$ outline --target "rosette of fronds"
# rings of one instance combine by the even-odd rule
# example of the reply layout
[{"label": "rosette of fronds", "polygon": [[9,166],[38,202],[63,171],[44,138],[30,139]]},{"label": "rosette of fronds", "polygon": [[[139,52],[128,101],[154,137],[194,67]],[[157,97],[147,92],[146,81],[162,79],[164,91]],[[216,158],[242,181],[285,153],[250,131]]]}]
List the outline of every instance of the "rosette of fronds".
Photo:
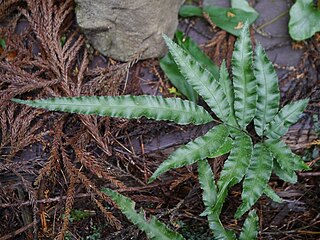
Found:
[{"label": "rosette of fronds", "polygon": [[[203,201],[206,208],[202,215],[208,216],[209,226],[217,239],[235,239],[235,234],[231,231],[224,228],[219,218],[223,204],[230,188],[234,185],[242,181],[242,203],[234,216],[238,218],[251,209],[263,193],[275,201],[282,201],[269,186],[268,182],[272,172],[284,180],[293,183],[297,181],[295,171],[308,169],[302,159],[293,153],[287,145],[280,138],[288,131],[289,127],[297,121],[307,105],[308,99],[296,101],[280,109],[279,105],[280,94],[276,72],[263,49],[259,44],[253,52],[249,34],[248,24],[245,24],[236,43],[232,59],[232,82],[224,62],[221,66],[218,80],[188,53],[168,38],[164,36],[171,55],[188,84],[194,89],[219,119],[215,119],[202,107],[190,101],[177,98],[167,98],[148,96],[93,97],[57,98],[38,100],[22,100],[14,99],[15,102],[26,104],[34,107],[73,113],[105,115],[113,117],[132,118],[146,117],[151,119],[172,121],[178,124],[203,124],[214,121],[219,123],[204,135],[175,150],[158,168],[150,178],[149,182],[153,181],[161,175],[172,169],[198,163],[199,180],[203,193]],[[257,234],[257,215],[253,209],[249,214],[244,224],[240,239],[254,239]],[[207,159],[222,155],[230,152],[217,183]],[[120,197],[109,191],[107,195],[116,197],[116,201],[119,206],[136,225],[134,212],[126,210],[123,201],[118,201]],[[252,122],[259,139],[254,139],[247,129],[248,124]]]}]

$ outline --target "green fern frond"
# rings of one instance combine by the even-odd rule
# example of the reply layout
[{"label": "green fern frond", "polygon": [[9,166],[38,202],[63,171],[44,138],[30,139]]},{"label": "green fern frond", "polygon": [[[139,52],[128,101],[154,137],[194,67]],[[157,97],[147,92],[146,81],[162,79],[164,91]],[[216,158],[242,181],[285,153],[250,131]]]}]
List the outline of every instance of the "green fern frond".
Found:
[{"label": "green fern frond", "polygon": [[178,233],[170,229],[164,224],[158,220],[154,217],[153,215],[149,221],[146,220],[143,213],[137,213],[135,209],[135,202],[124,196],[108,188],[105,188],[101,190],[104,193],[114,201],[118,206],[122,212],[131,222],[137,226],[143,231],[145,232],[150,239],[159,240],[171,240],[173,239],[182,240],[185,238]]},{"label": "green fern frond", "polygon": [[229,105],[224,92],[218,81],[217,81],[209,71],[201,67],[201,66],[191,55],[187,53],[180,47],[170,39],[164,35],[164,39],[176,63],[179,67],[181,72],[185,77],[189,84],[201,95],[204,100],[212,110],[222,121],[227,122],[229,115]]},{"label": "green fern frond", "polygon": [[[234,91],[232,82],[229,76],[228,69],[227,71],[225,60],[223,60],[223,61],[220,68],[220,73],[219,82],[227,98],[230,108],[230,112],[228,122],[229,125],[235,127],[235,128],[239,128],[235,118],[234,103]],[[234,129],[230,129],[231,133],[233,130]]]},{"label": "green fern frond", "polygon": [[224,143],[227,139],[229,133],[227,127],[221,124],[211,129],[203,136],[197,138],[193,141],[179,148],[170,155],[169,158],[164,161],[157,169],[149,179],[149,183],[155,180],[159,176],[165,172],[171,169],[177,168],[192,164],[200,160],[202,160],[214,154]]},{"label": "green fern frond", "polygon": [[225,229],[222,224],[219,218],[219,215],[216,213],[212,211],[212,212],[208,214],[209,227],[212,231],[214,235],[214,239],[219,240],[235,240],[236,238],[236,237],[233,231]]},{"label": "green fern frond", "polygon": [[27,100],[13,99],[14,102],[25,104],[38,108],[44,108],[50,110],[60,111],[72,113],[93,114],[103,116],[118,117],[123,118],[136,119],[144,116],[145,117],[157,120],[166,120],[173,121],[180,124],[193,124],[198,125],[210,122],[213,120],[209,113],[205,111],[202,107],[190,101],[184,100],[177,98],[165,98],[157,96],[133,96],[127,95],[125,96],[108,96],[100,97],[96,96],[88,97],[60,98],[56,98],[37,100]]},{"label": "green fern frond", "polygon": [[252,60],[252,49],[249,32],[249,26],[246,22],[242,30],[239,38],[236,42],[232,58],[232,67],[234,90],[234,94],[235,98],[234,103],[235,115],[238,123],[241,128],[245,129],[247,125],[251,122],[255,114],[257,98],[256,87],[256,80],[253,74]]},{"label": "green fern frond", "polygon": [[280,94],[278,83],[278,78],[275,70],[272,64],[269,60],[265,52],[260,44],[258,44],[255,50],[254,72],[257,82],[257,95],[258,95],[256,108],[256,112],[254,120],[255,129],[258,135],[262,136],[266,128],[268,123],[270,123],[277,113],[279,108]]},{"label": "green fern frond", "polygon": [[255,210],[251,210],[253,211],[250,211],[245,221],[240,235],[239,240],[253,240],[257,238],[258,232],[258,227],[259,227],[258,223],[259,219],[257,214]]},{"label": "green fern frond", "polygon": [[246,173],[245,178],[243,183],[242,200],[242,204],[238,209],[235,215],[236,219],[240,217],[253,206],[263,193],[266,187],[271,175],[273,166],[272,156],[268,149],[261,143],[259,143],[254,146],[253,153],[250,165]]},{"label": "green fern frond", "polygon": [[[218,184],[219,190],[225,185],[229,182],[229,188],[236,184],[240,182],[244,176],[250,163],[252,152],[253,146],[251,138],[246,134],[240,131],[235,132],[235,137],[233,141],[233,147],[229,156],[227,160],[225,161],[223,169],[220,174],[220,178]],[[229,181],[233,178],[232,182]]]},{"label": "green fern frond", "polygon": [[217,189],[215,184],[214,177],[211,167],[207,160],[205,159],[206,160],[202,160],[198,161],[198,176],[200,185],[203,192],[202,196],[204,204],[207,210],[208,209],[213,208],[214,205],[216,201],[217,195]]},{"label": "green fern frond", "polygon": [[283,201],[274,191],[268,184],[264,190],[264,194],[275,202],[280,203],[284,202]]},{"label": "green fern frond", "polygon": [[270,123],[267,128],[266,133],[265,135],[270,138],[274,139],[278,139],[284,135],[288,130],[290,126],[297,122],[297,121],[307,106],[309,100],[307,99],[303,99],[298,101],[297,101],[287,105],[282,108]]}]

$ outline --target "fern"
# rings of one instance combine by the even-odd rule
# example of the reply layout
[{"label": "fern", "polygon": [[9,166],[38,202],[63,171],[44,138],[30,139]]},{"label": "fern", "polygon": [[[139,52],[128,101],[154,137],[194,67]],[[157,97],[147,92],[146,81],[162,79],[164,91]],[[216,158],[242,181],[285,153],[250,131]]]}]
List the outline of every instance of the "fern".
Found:
[{"label": "fern", "polygon": [[135,202],[124,196],[110,189],[105,188],[101,190],[109,197],[118,205],[122,212],[131,222],[137,226],[143,231],[145,232],[150,239],[161,240],[170,240],[174,239],[178,240],[182,240],[184,239],[179,233],[175,232],[170,229],[164,224],[158,220],[153,216],[151,217],[150,222],[146,220],[143,212],[137,213],[135,209]]},{"label": "fern", "polygon": [[168,120],[173,121],[179,124],[189,124],[191,123],[196,125],[203,124],[210,122],[214,119],[200,106],[188,101],[177,98],[165,98],[154,96],[134,96],[126,95],[128,96],[87,97],[65,98],[54,98],[43,100],[24,101],[17,99],[12,100],[18,103],[24,103],[30,106],[38,108],[45,108],[52,110],[62,111],[71,113],[94,114],[102,116],[119,117],[134,119],[144,116],[156,120]]},{"label": "fern", "polygon": [[235,98],[234,103],[235,115],[237,119],[239,125],[243,130],[249,124],[255,115],[257,96],[256,88],[257,82],[253,74],[252,65],[252,50],[248,28],[248,24],[246,24],[241,32],[240,36],[235,45],[235,49],[232,57],[233,71],[233,76],[234,92]]},{"label": "fern", "polygon": [[[276,194],[268,184],[272,171],[282,179],[292,183],[297,181],[296,171],[309,169],[300,157],[294,154],[286,144],[279,139],[287,132],[288,128],[298,120],[308,103],[307,99],[297,101],[285,106],[279,111],[279,95],[278,79],[272,65],[259,43],[253,56],[249,33],[248,24],[245,24],[235,45],[235,50],[232,57],[232,68],[233,82],[230,77],[223,61],[218,79],[191,55],[168,38],[164,36],[172,57],[187,82],[203,99],[220,120],[215,120],[222,123],[215,126],[204,135],[175,150],[158,168],[150,178],[149,182],[153,181],[162,174],[172,169],[198,163],[198,176],[203,195],[205,210],[202,215],[207,216],[210,228],[216,239],[236,239],[234,232],[224,228],[219,218],[224,202],[230,188],[243,180],[242,202],[235,215],[238,218],[251,209],[261,196],[265,194],[274,201],[281,202],[281,198]],[[13,101],[36,107],[75,113],[104,115],[113,117],[134,118],[145,117],[157,120],[166,120],[173,121],[179,124],[203,124],[214,121],[211,115],[202,107],[190,101],[178,99],[147,96],[119,96],[117,97],[90,97],[62,98],[27,101],[15,99]],[[134,202],[110,190],[105,190],[106,194],[114,200],[125,215],[152,238],[156,238],[160,236],[164,239],[174,233],[154,218],[150,222],[146,222],[143,216],[134,211]],[[251,210],[244,224],[240,239],[253,239],[257,237],[258,219],[256,212]],[[223,155],[230,152],[216,184],[208,159]],[[260,142],[252,139],[246,128],[253,120],[255,132],[262,138]],[[180,239],[180,235],[175,235],[175,239]]]},{"label": "fern", "polygon": [[156,179],[160,175],[165,172],[171,169],[181,167],[192,164],[200,160],[204,159],[218,151],[222,143],[226,141],[228,134],[228,129],[223,125],[219,125],[211,130],[210,129],[208,133],[201,137],[199,137],[194,141],[190,142],[187,144],[179,148],[169,156],[169,158],[162,163],[149,179],[149,183]]},{"label": "fern", "polygon": [[256,213],[256,211],[252,210],[248,215],[248,216],[244,223],[241,234],[240,235],[239,240],[252,240],[256,239],[258,232],[258,217]]}]

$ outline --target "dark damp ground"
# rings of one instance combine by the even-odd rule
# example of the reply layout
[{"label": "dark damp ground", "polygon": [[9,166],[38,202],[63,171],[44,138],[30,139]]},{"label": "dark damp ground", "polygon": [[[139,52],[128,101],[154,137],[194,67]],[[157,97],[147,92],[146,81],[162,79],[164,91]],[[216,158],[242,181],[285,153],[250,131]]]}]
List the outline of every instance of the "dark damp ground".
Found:
[{"label": "dark damp ground", "polygon": [[[6,48],[0,48],[0,124],[0,239],[53,239],[62,231],[66,232],[65,239],[145,239],[145,235],[127,221],[124,216],[104,199],[99,190],[102,186],[116,189],[137,202],[138,207],[143,207],[148,214],[153,214],[189,239],[212,239],[205,217],[198,217],[203,210],[196,169],[192,166],[168,172],[152,185],[145,184],[148,178],[157,167],[174,149],[206,132],[212,126],[181,126],[171,123],[142,119],[136,120],[113,119],[98,117],[88,117],[28,109],[9,103],[8,99],[16,96],[26,98],[58,96],[95,95],[148,94],[174,97],[168,92],[171,85],[160,68],[158,58],[134,63],[121,63],[100,55],[82,37],[78,30],[73,11],[66,17],[59,31],[53,27],[43,32],[46,24],[36,19],[33,23],[22,11],[29,11],[35,18],[50,13],[40,8],[33,11],[23,2],[13,1],[11,6],[0,5],[1,28],[0,38],[6,39]],[[282,96],[281,104],[306,97],[310,98],[310,104],[299,122],[291,128],[284,138],[293,150],[302,155],[312,168],[310,172],[298,173],[299,181],[294,185],[286,183],[272,175],[270,185],[285,202],[277,204],[263,196],[255,206],[260,218],[259,239],[320,239],[319,143],[315,142],[319,137],[319,115],[320,35],[303,42],[292,42],[287,33],[288,11],[291,1],[251,1],[260,15],[252,30],[255,40],[263,45],[277,69]],[[199,18],[180,19],[179,28],[199,44],[218,66],[224,58],[229,66],[235,38]],[[240,202],[241,185],[232,188],[225,204],[221,218],[224,225],[239,232],[244,220],[235,221],[233,215]],[[212,159],[212,166],[215,174],[219,174],[224,158]],[[56,4],[57,9],[50,9],[55,19],[61,19],[61,4]],[[58,44],[69,44],[73,51],[63,51]],[[215,1],[222,6],[228,6],[227,1]],[[70,221],[66,228],[64,219],[67,214]],[[81,79],[78,88],[74,87],[76,79]],[[62,39],[74,38],[68,43]],[[58,38],[51,37],[57,32]],[[103,211],[106,206],[108,212]]]}]

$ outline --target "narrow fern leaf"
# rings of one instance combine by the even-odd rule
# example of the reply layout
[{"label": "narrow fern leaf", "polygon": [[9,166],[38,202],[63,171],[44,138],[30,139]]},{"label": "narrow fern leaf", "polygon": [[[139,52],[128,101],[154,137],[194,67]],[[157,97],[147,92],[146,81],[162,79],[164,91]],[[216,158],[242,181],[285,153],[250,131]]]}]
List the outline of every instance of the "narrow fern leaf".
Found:
[{"label": "narrow fern leaf", "polygon": [[296,170],[308,170],[309,168],[304,162],[302,158],[291,151],[290,147],[280,140],[269,139],[265,141],[267,147],[279,164],[282,169],[286,170],[286,172],[292,172]]},{"label": "narrow fern leaf", "polygon": [[273,166],[273,159],[271,154],[267,148],[261,142],[255,145],[250,165],[248,169],[243,183],[242,200],[242,204],[238,209],[235,215],[236,219],[240,217],[253,206],[263,193],[267,185],[271,175]]},{"label": "narrow fern leaf", "polygon": [[[253,145],[250,136],[241,131],[237,131],[233,143],[233,147],[227,160],[225,161],[223,169],[221,172],[220,177],[218,184],[219,190],[225,185],[229,182],[229,188],[241,181],[245,174],[249,165],[252,153]],[[232,182],[229,181],[233,178]]]},{"label": "narrow fern leaf", "polygon": [[205,111],[203,107],[197,105],[190,101],[184,100],[177,98],[165,98],[157,96],[133,96],[127,95],[125,96],[112,96],[98,97],[94,96],[90,97],[60,98],[55,98],[39,100],[27,100],[13,99],[14,102],[25,104],[38,108],[44,108],[50,110],[60,111],[72,113],[90,114],[94,114],[102,116],[119,117],[123,118],[136,119],[144,116],[145,117],[157,120],[166,120],[173,121],[179,124],[193,124],[198,125],[207,123],[213,120],[209,113]]},{"label": "narrow fern leaf", "polygon": [[223,205],[225,201],[226,196],[227,198],[229,186],[231,186],[231,183],[234,181],[232,177],[231,179],[222,186],[219,189],[216,202],[214,207],[212,211],[218,215],[220,215]]},{"label": "narrow fern leaf", "polygon": [[245,129],[247,125],[251,122],[255,114],[256,104],[257,100],[256,85],[256,80],[253,73],[252,62],[252,48],[250,40],[249,31],[249,25],[246,23],[243,28],[240,35],[238,40],[236,41],[234,50],[232,58],[233,69],[233,78],[234,92],[235,98],[234,103],[235,115],[238,123],[241,128]]},{"label": "narrow fern leaf", "polygon": [[282,198],[279,197],[269,185],[268,184],[264,191],[264,194],[275,202],[280,203],[284,202],[283,201]]},{"label": "narrow fern leaf", "polygon": [[248,215],[245,221],[240,235],[239,240],[253,240],[257,239],[259,225],[258,224],[259,219],[257,214],[255,210],[251,210]]},{"label": "narrow fern leaf", "polygon": [[220,73],[219,82],[222,87],[225,94],[227,98],[230,108],[230,112],[229,117],[228,124],[234,127],[239,127],[237,123],[235,118],[234,103],[234,91],[233,87],[226,65],[225,60],[223,60],[223,61],[220,68]]},{"label": "narrow fern leaf", "polygon": [[214,239],[217,240],[235,240],[236,238],[236,237],[233,231],[229,230],[226,230],[223,226],[219,218],[219,216],[217,213],[213,212],[211,212],[208,216],[209,227],[212,231],[214,235]]},{"label": "narrow fern leaf", "polygon": [[232,147],[233,140],[229,137],[228,137],[224,143],[220,146],[218,150],[211,155],[206,158],[215,158],[223,155],[231,151]]},{"label": "narrow fern leaf", "polygon": [[155,180],[159,176],[165,172],[171,169],[177,168],[192,164],[200,160],[202,160],[214,154],[224,143],[227,139],[229,133],[227,127],[221,124],[211,129],[203,136],[197,138],[193,141],[179,148],[170,155],[169,158],[164,161],[153,174],[149,179],[149,183]]},{"label": "narrow fern leaf", "polygon": [[303,112],[307,106],[309,100],[308,99],[304,99],[292,103],[287,105],[282,108],[270,123],[267,128],[266,132],[266,136],[273,139],[278,139],[284,135],[292,124],[296,123],[300,116]]},{"label": "narrow fern leaf", "polygon": [[293,171],[289,171],[286,169],[282,169],[276,159],[274,159],[273,170],[276,175],[281,179],[284,181],[294,184],[297,182],[297,176],[295,172]]},{"label": "narrow fern leaf", "polygon": [[194,58],[175,43],[170,39],[167,36],[163,35],[165,41],[169,49],[169,50],[180,70],[190,85],[201,95],[204,100],[212,110],[222,121],[227,122],[229,115],[229,105],[224,92],[220,84],[219,83],[208,70],[204,69]]},{"label": "narrow fern leaf", "polygon": [[278,83],[278,78],[275,70],[272,64],[269,60],[265,52],[260,44],[258,44],[255,50],[254,72],[257,82],[257,95],[258,95],[256,108],[256,112],[254,120],[255,129],[258,135],[262,136],[265,130],[268,123],[274,118],[277,113],[279,108],[280,94]]},{"label": "narrow fern leaf", "polygon": [[150,222],[146,220],[143,213],[137,213],[135,209],[135,202],[124,196],[110,189],[105,188],[101,190],[116,203],[124,215],[135,225],[140,229],[145,232],[150,239],[161,240],[169,240],[173,239],[182,240],[185,238],[179,234],[180,233],[175,232],[170,229],[164,224],[158,220],[153,216],[151,217]]},{"label": "narrow fern leaf", "polygon": [[214,205],[216,201],[217,195],[217,191],[216,186],[214,180],[214,176],[210,165],[206,159],[198,161],[198,175],[199,181],[202,191],[203,189],[202,199],[203,197],[204,206],[207,208],[212,208]]}]

